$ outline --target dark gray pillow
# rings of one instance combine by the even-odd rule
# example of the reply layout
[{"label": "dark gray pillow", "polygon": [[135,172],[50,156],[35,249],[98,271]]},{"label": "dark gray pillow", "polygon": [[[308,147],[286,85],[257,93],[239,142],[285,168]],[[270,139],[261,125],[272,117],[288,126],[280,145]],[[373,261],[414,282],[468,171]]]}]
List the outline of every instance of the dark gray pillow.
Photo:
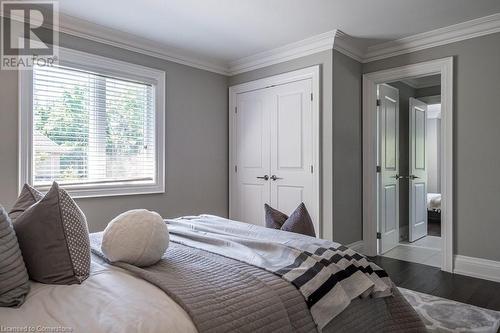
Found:
[{"label": "dark gray pillow", "polygon": [[41,283],[54,284],[68,284],[81,283],[89,276],[90,268],[90,250],[88,229],[86,219],[83,213],[69,195],[54,182],[48,193],[38,202],[30,207],[16,219],[13,225],[16,232],[21,250],[30,278]]},{"label": "dark gray pillow", "polygon": [[18,307],[24,302],[25,298],[28,293],[30,288],[28,275],[21,253],[15,233],[12,227],[10,219],[7,213],[1,205],[0,207],[0,307]]},{"label": "dark gray pillow", "polygon": [[265,220],[266,226],[267,228],[280,229],[288,218],[289,217],[285,214],[273,208],[267,204],[265,204]]},{"label": "dark gray pillow", "polygon": [[9,218],[13,221],[27,209],[34,204],[43,198],[43,194],[37,190],[27,184],[25,184],[17,200],[12,208],[9,213]]},{"label": "dark gray pillow", "polygon": [[316,236],[312,220],[306,208],[304,203],[301,203],[289,217],[285,214],[265,204],[265,215],[266,227],[271,228],[297,233],[314,237]]}]

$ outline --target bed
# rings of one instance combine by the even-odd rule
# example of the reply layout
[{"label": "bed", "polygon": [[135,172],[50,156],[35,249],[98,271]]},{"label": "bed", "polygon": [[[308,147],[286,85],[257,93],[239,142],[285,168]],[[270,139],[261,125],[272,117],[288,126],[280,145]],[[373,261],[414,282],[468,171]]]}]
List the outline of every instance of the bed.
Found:
[{"label": "bed", "polygon": [[440,224],[441,222],[441,194],[439,193],[429,193],[428,192],[427,197],[428,223]]},{"label": "bed", "polygon": [[[317,326],[319,316],[314,316],[313,309],[297,287],[271,271],[269,267],[287,259],[278,257],[287,255],[289,249],[320,244],[327,253],[326,245],[343,253],[343,257],[330,266],[335,267],[343,262],[365,262],[365,258],[355,252],[336,243],[209,216],[200,216],[170,221],[171,244],[164,257],[158,264],[145,268],[140,268],[125,264],[109,264],[98,251],[102,233],[90,235],[93,249],[91,276],[80,285],[51,285],[34,283],[24,305],[18,309],[0,308],[0,322],[3,327],[47,327],[59,332],[234,332],[270,331],[281,332],[371,332],[375,331],[394,332],[425,332],[425,327],[415,312],[392,284],[390,296],[377,298],[375,285],[358,297],[350,298],[347,306],[325,325]],[[383,271],[370,262],[359,269],[365,273],[356,272],[352,281],[341,269],[342,278],[337,285],[351,292],[367,280],[363,276],[372,276],[376,286]],[[334,303],[328,303],[328,308],[336,308],[340,300],[333,297]],[[271,243],[273,252],[277,257],[265,257]],[[235,282],[238,278],[242,280],[239,285]]]},{"label": "bed", "polygon": [[428,210],[432,210],[439,211],[441,210],[441,194],[439,193],[428,193],[427,196],[427,206]]}]

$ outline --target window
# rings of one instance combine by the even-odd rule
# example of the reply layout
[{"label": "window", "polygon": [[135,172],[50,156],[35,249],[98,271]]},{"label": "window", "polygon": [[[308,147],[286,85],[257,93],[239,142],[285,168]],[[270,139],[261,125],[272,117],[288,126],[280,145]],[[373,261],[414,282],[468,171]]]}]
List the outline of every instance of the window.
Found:
[{"label": "window", "polygon": [[59,65],[52,67],[34,67],[32,71],[21,71],[21,180],[20,186],[27,182],[42,190],[47,189],[54,180],[76,197],[134,194],[164,192],[164,73],[160,71],[71,50],[61,49]]}]

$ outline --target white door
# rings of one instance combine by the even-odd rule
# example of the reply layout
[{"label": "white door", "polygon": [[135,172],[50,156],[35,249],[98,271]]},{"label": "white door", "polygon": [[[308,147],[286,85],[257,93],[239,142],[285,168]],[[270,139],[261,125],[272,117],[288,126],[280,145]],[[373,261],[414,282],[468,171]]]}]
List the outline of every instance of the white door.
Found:
[{"label": "white door", "polygon": [[311,95],[312,84],[311,80],[302,80],[291,83],[270,88],[268,92],[271,96],[271,139],[270,143],[271,161],[270,167],[271,205],[289,216],[294,211],[300,203],[304,202],[315,225],[315,230],[318,234],[318,216],[316,215],[313,188],[314,181],[313,174],[313,119]]},{"label": "white door", "polygon": [[288,215],[302,202],[304,202],[312,218],[317,234],[319,233],[319,214],[315,191],[319,191],[314,184],[313,154],[313,117],[311,96],[312,88],[312,79],[305,79],[236,95],[236,108],[232,122],[232,132],[235,160],[233,183],[231,194],[232,206],[230,218],[258,225],[265,225],[264,202]]},{"label": "white door", "polygon": [[236,159],[235,168],[237,190],[233,194],[234,209],[232,219],[259,225],[265,225],[264,214],[264,203],[270,203],[270,184],[269,180],[270,158],[270,128],[269,124],[270,114],[270,95],[261,90],[237,94],[236,103],[237,107],[235,117],[233,117],[234,135],[234,142],[236,149]]},{"label": "white door", "polygon": [[409,232],[409,240],[412,242],[427,235],[427,161],[426,157],[427,111],[427,105],[416,99],[410,98],[410,118],[409,125],[410,139],[409,156],[410,154],[409,169],[410,173],[409,178],[409,217],[410,221]]},{"label": "white door", "polygon": [[380,243],[380,253],[383,254],[396,246],[399,241],[399,155],[399,92],[397,89],[387,85],[379,85],[379,98],[380,102],[379,113],[379,141],[380,145],[379,149],[380,173],[379,200],[379,221]]}]

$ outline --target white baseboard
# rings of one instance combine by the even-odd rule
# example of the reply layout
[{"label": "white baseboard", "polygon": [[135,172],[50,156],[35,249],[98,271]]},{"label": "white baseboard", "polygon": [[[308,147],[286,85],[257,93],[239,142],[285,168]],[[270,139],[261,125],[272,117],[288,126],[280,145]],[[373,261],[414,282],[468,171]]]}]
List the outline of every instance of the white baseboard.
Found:
[{"label": "white baseboard", "polygon": [[346,246],[357,252],[362,253],[363,253],[364,246],[364,242],[362,240],[346,245]]},{"label": "white baseboard", "polygon": [[479,258],[465,256],[459,255],[454,255],[454,273],[484,279],[493,281],[500,282],[500,262],[496,261]]}]

